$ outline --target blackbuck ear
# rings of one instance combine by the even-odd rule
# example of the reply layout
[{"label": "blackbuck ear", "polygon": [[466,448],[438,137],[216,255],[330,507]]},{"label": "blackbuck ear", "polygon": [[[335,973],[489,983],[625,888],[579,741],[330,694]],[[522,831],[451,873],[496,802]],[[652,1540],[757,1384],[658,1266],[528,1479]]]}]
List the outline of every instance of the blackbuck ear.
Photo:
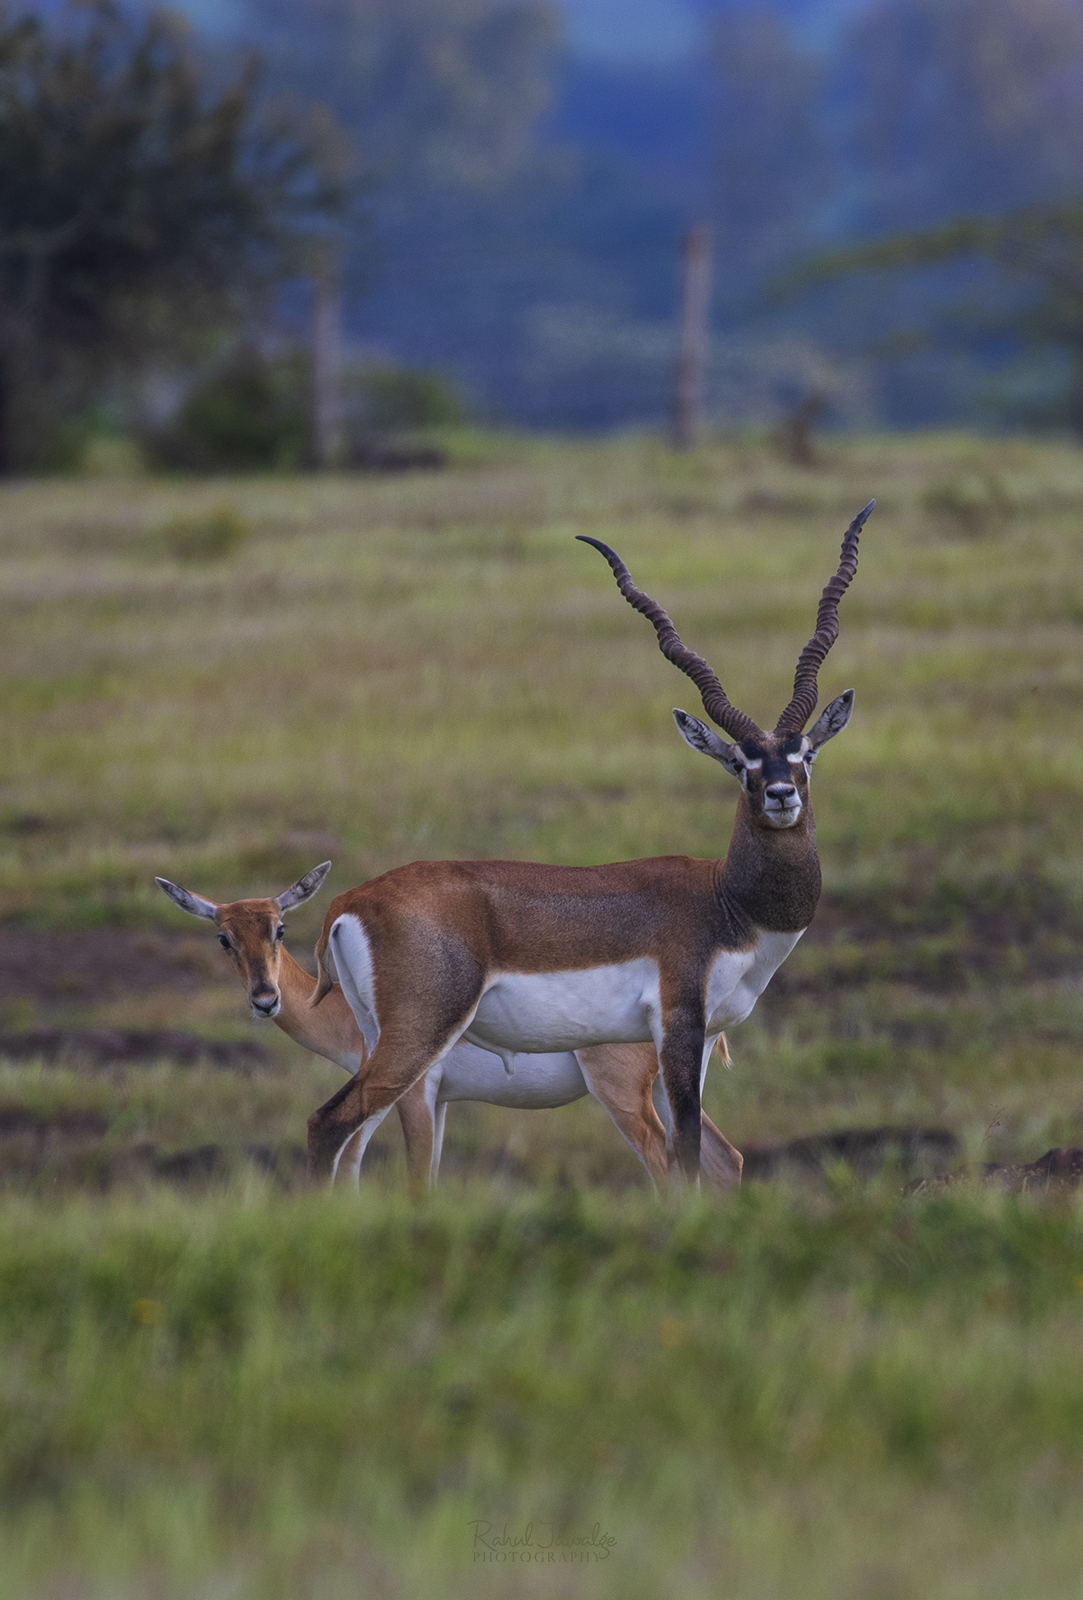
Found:
[{"label": "blackbuck ear", "polygon": [[215,904],[161,877],[156,877],[155,881],[165,894],[181,909],[194,916],[210,920],[216,917],[217,908]]},{"label": "blackbuck ear", "polygon": [[739,776],[744,764],[736,754],[734,746],[723,740],[698,719],[679,709],[673,709],[673,715],[679,732],[690,747],[713,758],[735,776]]},{"label": "blackbuck ear", "polygon": [[285,912],[307,901],[319,891],[332,865],[331,861],[326,861],[304,875],[276,899],[281,912]]},{"label": "blackbuck ear", "polygon": [[850,689],[839,696],[828,705],[807,734],[810,746],[807,759],[814,761],[822,745],[842,731],[849,722],[852,712],[854,700],[854,690]]}]

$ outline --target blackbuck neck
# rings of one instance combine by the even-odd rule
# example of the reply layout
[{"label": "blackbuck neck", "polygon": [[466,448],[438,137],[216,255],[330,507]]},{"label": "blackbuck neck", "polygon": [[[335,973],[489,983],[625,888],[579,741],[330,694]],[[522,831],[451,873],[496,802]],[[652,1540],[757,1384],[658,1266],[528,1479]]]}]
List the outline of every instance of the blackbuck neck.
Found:
[{"label": "blackbuck neck", "polygon": [[336,986],[327,998],[327,1015],[311,1010],[310,1001],[313,977],[283,948],[280,954],[278,981],[281,1000],[280,1008],[273,1020],[279,1028],[303,1047],[334,1062],[348,1072],[356,1072],[367,1057],[365,1042],[340,988]]},{"label": "blackbuck neck", "polygon": [[811,805],[807,805],[797,823],[786,830],[769,830],[754,824],[747,795],[740,794],[728,854],[720,864],[717,880],[719,898],[732,912],[744,917],[756,928],[769,932],[801,932],[809,925],[816,910],[821,888],[821,871],[816,846],[815,823]]}]

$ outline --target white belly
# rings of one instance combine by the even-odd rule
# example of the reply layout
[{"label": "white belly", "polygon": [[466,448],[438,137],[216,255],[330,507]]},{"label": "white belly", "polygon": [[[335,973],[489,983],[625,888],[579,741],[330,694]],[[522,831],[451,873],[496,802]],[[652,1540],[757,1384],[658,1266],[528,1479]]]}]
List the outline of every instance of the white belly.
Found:
[{"label": "white belly", "polygon": [[567,1051],[596,1044],[645,1041],[653,1038],[652,1023],[659,1010],[659,975],[656,963],[648,957],[624,963],[555,973],[506,973],[493,976],[463,1037],[485,1048],[511,1052]]},{"label": "white belly", "polygon": [[512,1058],[512,1076],[506,1071],[501,1057],[461,1039],[432,1071],[438,1075],[437,1103],[459,1100],[474,1100],[509,1108],[544,1109],[565,1105],[586,1095],[589,1091],[575,1056],[571,1052],[523,1054]]},{"label": "white belly", "polygon": [[709,972],[706,992],[707,1034],[715,1034],[746,1019],[770,979],[795,946],[802,933],[771,933],[761,932],[755,946],[749,951],[723,953],[716,957]]},{"label": "white belly", "polygon": [[[498,973],[491,977],[462,1040],[498,1057],[562,1053],[598,1044],[650,1041],[660,1032],[660,987],[657,963],[644,956],[624,963],[552,973]],[[760,933],[752,950],[720,953],[712,964],[705,987],[706,1033],[711,1036],[746,1019],[771,977],[797,943],[801,933]],[[371,950],[361,920],[348,914],[338,918],[331,929],[331,945],[342,989],[372,1052],[379,1034]],[[571,1066],[544,1068],[571,1089]],[[448,1098],[491,1098],[466,1092]],[[526,1104],[516,1100],[496,1098],[493,1104]],[[516,1076],[525,1069],[518,1059],[510,1068]],[[567,1103],[561,1098],[538,1105]]]}]

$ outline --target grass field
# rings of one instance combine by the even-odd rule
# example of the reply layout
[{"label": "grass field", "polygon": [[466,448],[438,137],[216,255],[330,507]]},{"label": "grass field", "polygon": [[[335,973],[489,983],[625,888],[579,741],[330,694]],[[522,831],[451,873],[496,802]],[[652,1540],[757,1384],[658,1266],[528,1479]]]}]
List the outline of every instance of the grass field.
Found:
[{"label": "grass field", "polygon": [[[293,951],[310,949],[331,893],[407,859],[464,855],[590,863],[660,853],[724,854],[737,786],[678,740],[669,708],[699,706],[578,531],[611,541],[751,716],[774,720],[850,516],[878,498],[821,690],[857,689],[854,721],[818,762],[813,788],[826,890],[814,926],[731,1042],[735,1071],[711,1070],[706,1107],[739,1147],[883,1123],[950,1130],[970,1163],[1031,1160],[1051,1146],[1083,1144],[1083,847],[1077,834],[1083,791],[1083,453],[1056,444],[944,437],[833,442],[819,471],[787,470],[754,440],[675,459],[650,439],[591,445],[466,441],[452,471],[402,479],[80,480],[28,483],[0,491],[0,1036],[41,1028],[184,1029],[224,1043],[255,1033],[208,929],[181,918],[152,885],[159,872],[215,899],[275,892],[326,855],[336,863],[325,893],[290,921]],[[442,1191],[420,1214],[405,1204],[397,1130],[383,1130],[360,1196],[307,1194],[295,1168],[306,1115],[342,1078],[269,1029],[261,1067],[0,1059],[0,1595],[25,1596],[653,1595],[885,1599],[1078,1595],[1083,1542],[1075,1510],[1083,1485],[1083,1212],[1070,1196],[1010,1198],[976,1184],[905,1194],[896,1173],[864,1187],[840,1170],[810,1189],[750,1184],[734,1202],[660,1206],[604,1116],[588,1102],[547,1114],[452,1108]],[[174,532],[228,505],[251,535],[216,558]]]}]

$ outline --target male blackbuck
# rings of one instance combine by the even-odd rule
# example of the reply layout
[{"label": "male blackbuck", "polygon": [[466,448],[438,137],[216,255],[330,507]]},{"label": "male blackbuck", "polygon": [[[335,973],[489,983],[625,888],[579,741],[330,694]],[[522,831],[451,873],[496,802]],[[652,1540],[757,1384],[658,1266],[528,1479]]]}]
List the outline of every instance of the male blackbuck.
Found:
[{"label": "male blackbuck", "polygon": [[318,981],[311,1002],[317,1007],[332,990],[327,960],[332,953],[339,981],[371,1052],[367,1069],[309,1118],[309,1168],[333,1176],[343,1158],[353,1163],[390,1107],[461,1039],[502,1056],[509,1076],[521,1071],[522,1053],[578,1050],[605,1043],[653,1042],[658,1054],[682,1171],[698,1183],[701,1161],[701,1087],[711,1047],[724,1028],[742,1020],[812,919],[822,885],[808,788],[811,767],[824,743],[844,729],[852,711],[853,690],[832,701],[807,733],[803,731],[818,702],[818,670],[838,635],[837,605],[856,572],[859,534],[873,503],[846,530],[838,570],[822,592],[814,634],[798,658],[792,698],[770,733],[732,705],[706,661],[682,643],[666,612],[635,586],[621,559],[603,543],[587,538],[608,560],[624,598],[653,623],[662,653],[696,683],[706,711],[733,742],[723,740],[695,717],[676,710],[677,727],[691,747],[717,760],[742,785],[729,852],[723,861],[674,856],[598,866],[570,867],[499,861],[421,862],[395,869],[333,900],[317,947]]},{"label": "male blackbuck", "polygon": [[[592,1095],[599,1101],[661,1190],[666,1186],[670,1153],[667,1149],[668,1107],[658,1079],[658,1062],[653,1044],[606,1045],[580,1052],[536,1054],[520,1058],[511,1077],[498,1056],[461,1040],[397,1101],[411,1186],[416,1193],[436,1182],[440,1163],[447,1106],[451,1101],[472,1100],[518,1109],[549,1109]],[[216,904],[161,877],[155,881],[181,910],[216,923],[220,942],[246,988],[253,1018],[272,1021],[305,1048],[336,1063],[353,1076],[365,1068],[369,1047],[339,986],[334,984],[318,1011],[310,1007],[312,979],[284,947],[284,913],[315,896],[332,865],[327,861],[306,874],[279,897]],[[726,1190],[740,1183],[742,1157],[704,1113],[703,1118],[704,1170],[714,1186]],[[353,1169],[356,1178],[364,1149],[358,1149]]]}]

